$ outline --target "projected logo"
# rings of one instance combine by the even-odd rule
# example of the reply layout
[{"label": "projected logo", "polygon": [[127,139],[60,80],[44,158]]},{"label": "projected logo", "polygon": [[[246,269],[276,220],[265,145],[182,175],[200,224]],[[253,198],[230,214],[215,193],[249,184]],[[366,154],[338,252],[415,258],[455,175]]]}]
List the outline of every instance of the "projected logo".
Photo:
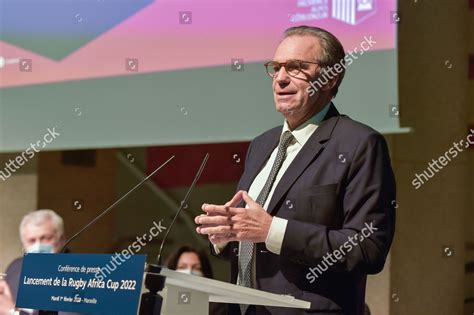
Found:
[{"label": "projected logo", "polygon": [[94,0],[68,1],[60,0],[11,0],[2,2],[2,9],[9,14],[2,14],[2,30],[0,34],[0,40],[4,41],[54,60],[60,60],[80,48],[127,19],[150,4],[154,0],[116,0],[112,1]]},{"label": "projected logo", "polygon": [[375,0],[319,0],[315,1],[297,0],[297,7],[298,12],[289,15],[291,22],[300,22],[321,20],[329,17],[329,13],[331,12],[331,17],[351,25],[356,25],[368,18],[376,13],[375,6]]},{"label": "projected logo", "polygon": [[365,20],[376,13],[375,6],[375,0],[332,0],[332,18],[342,21],[351,25],[356,25]]}]

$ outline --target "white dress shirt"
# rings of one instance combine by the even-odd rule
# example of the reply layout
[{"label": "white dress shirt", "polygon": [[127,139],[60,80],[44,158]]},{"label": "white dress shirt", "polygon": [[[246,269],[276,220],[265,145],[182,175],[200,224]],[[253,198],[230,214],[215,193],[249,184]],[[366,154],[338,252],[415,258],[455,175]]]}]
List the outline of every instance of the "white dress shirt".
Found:
[{"label": "white dress shirt", "polygon": [[[291,131],[285,119],[281,135],[286,131],[290,131],[294,137],[287,149],[286,157],[280,169],[277,174],[268,196],[262,209],[267,210],[275,189],[282,177],[304,145],[317,128],[319,124],[324,118],[329,110],[330,104],[328,104],[320,111],[295,129]],[[273,253],[280,254],[288,220],[274,216],[268,233],[265,242],[266,248]],[[257,175],[251,185],[248,192],[249,196],[254,200],[256,200],[264,185],[269,175],[277,155],[278,149],[278,145],[273,151],[262,169]],[[214,249],[218,254],[228,243],[222,243],[224,244],[214,245]],[[240,250],[240,242],[239,244],[239,252]]]}]

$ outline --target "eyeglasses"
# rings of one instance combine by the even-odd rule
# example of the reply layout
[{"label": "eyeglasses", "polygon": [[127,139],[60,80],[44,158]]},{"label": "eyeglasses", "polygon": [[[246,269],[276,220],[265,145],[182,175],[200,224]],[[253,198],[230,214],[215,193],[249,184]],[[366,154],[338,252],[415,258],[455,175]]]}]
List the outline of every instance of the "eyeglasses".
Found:
[{"label": "eyeglasses", "polygon": [[310,64],[323,65],[320,61],[313,62],[291,59],[286,62],[282,62],[270,61],[264,64],[268,75],[272,78],[275,77],[282,67],[285,67],[286,71],[290,76],[297,77],[300,73],[305,64]]}]

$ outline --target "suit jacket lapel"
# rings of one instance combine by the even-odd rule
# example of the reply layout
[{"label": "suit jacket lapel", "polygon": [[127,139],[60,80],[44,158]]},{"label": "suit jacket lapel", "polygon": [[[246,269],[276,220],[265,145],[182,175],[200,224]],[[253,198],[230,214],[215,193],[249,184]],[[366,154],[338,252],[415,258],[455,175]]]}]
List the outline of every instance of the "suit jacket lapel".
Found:
[{"label": "suit jacket lapel", "polygon": [[328,112],[325,118],[308,140],[288,168],[275,189],[268,207],[267,212],[271,214],[275,211],[275,207],[284,195],[295,181],[312,161],[316,158],[324,147],[326,142],[330,137],[333,130],[339,118],[339,113],[332,103]]},{"label": "suit jacket lapel", "polygon": [[248,170],[244,176],[239,184],[239,190],[243,190],[248,191],[252,183],[257,175],[261,170],[275,148],[278,144],[280,139],[282,127],[279,127],[270,132],[267,138],[262,141],[263,143],[251,149],[255,151],[253,155],[254,159],[250,161],[246,161],[246,163],[250,163],[248,166]]}]

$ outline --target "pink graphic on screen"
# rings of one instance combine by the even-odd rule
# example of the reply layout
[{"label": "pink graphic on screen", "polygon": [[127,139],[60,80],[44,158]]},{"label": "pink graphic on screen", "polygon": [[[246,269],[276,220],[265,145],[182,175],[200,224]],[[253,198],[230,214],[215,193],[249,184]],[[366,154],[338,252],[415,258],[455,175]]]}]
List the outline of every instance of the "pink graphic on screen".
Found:
[{"label": "pink graphic on screen", "polygon": [[[392,16],[396,8],[396,0],[253,0],[237,1],[207,0],[193,1],[157,0],[59,60],[55,60],[4,41],[0,41],[0,56],[3,60],[0,64],[0,87],[10,87],[66,81],[99,78],[226,65],[230,65],[232,59],[243,59],[245,63],[260,62],[271,60],[276,46],[284,30],[289,27],[303,24],[321,27],[330,31],[340,39],[347,51],[359,46],[365,37],[371,37],[376,43],[370,51],[395,49],[396,27]],[[21,65],[14,61],[19,58],[31,61],[31,71],[19,71]],[[96,5],[102,5],[100,0]]]}]

